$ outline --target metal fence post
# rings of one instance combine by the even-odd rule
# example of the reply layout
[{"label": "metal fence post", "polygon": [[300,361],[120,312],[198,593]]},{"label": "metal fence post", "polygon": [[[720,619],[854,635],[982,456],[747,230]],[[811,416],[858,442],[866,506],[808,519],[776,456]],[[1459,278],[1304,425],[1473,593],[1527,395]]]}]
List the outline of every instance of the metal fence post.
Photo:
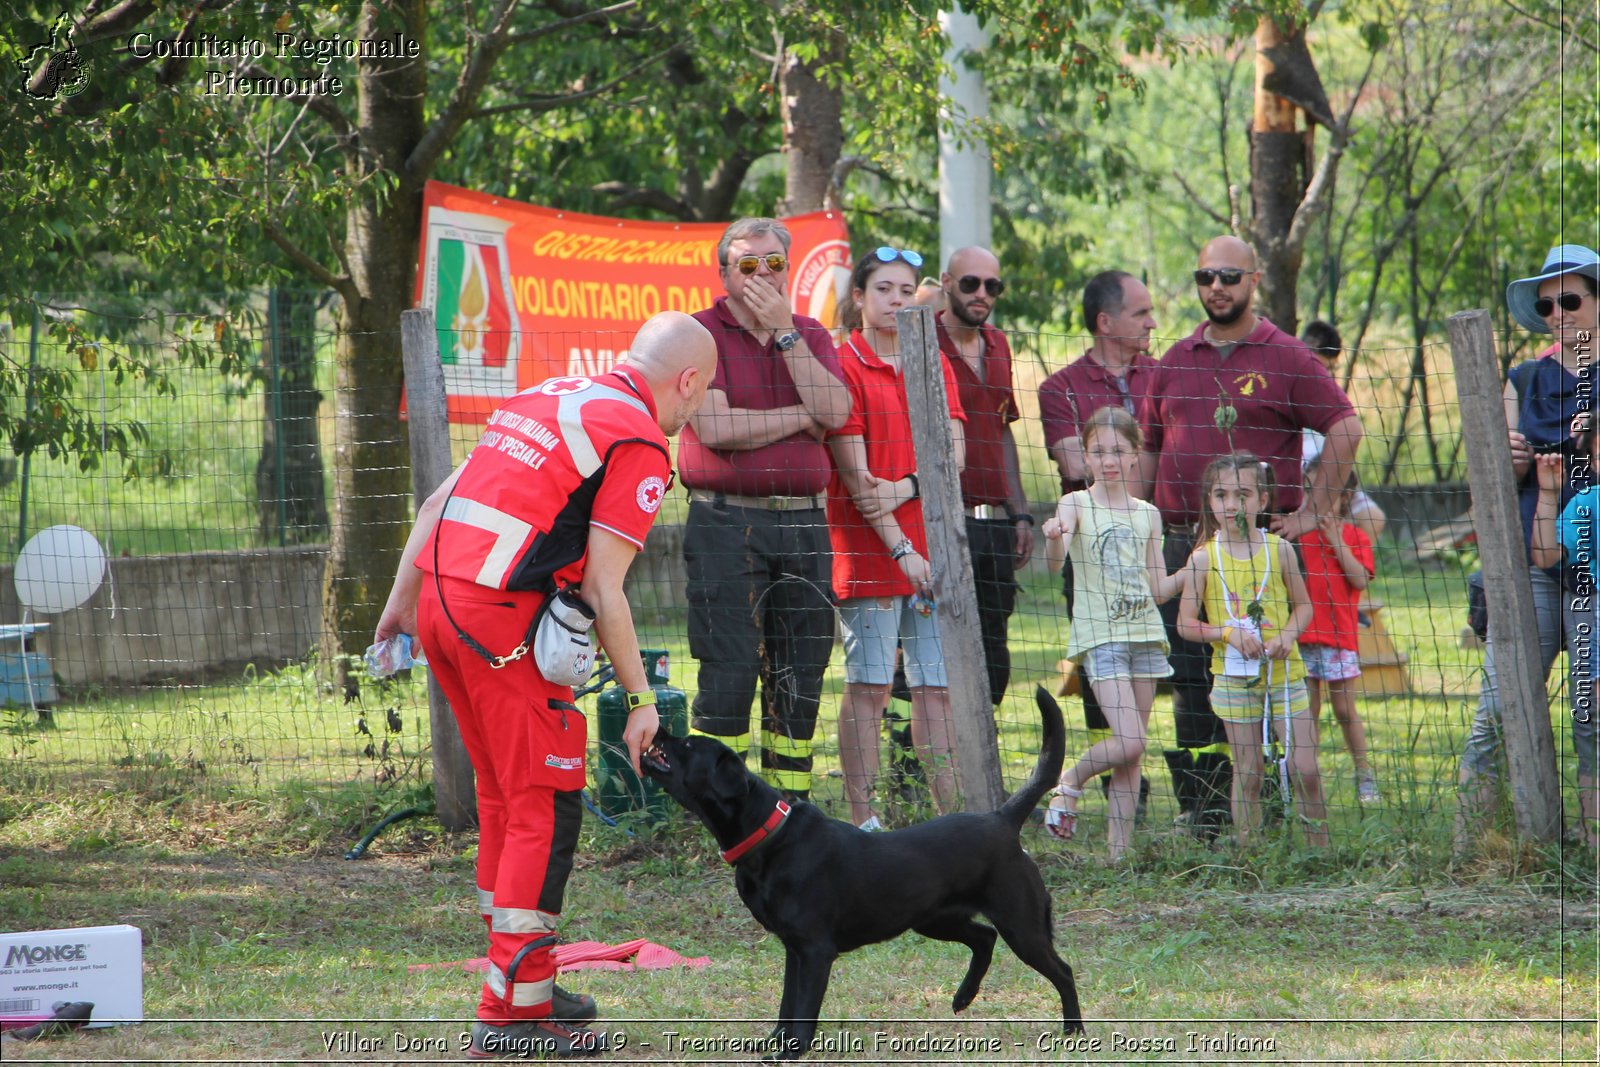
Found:
[{"label": "metal fence post", "polygon": [[935,594],[941,646],[947,671],[960,785],[968,809],[987,812],[998,808],[1005,796],[974,582],[946,392],[932,308],[918,306],[896,312],[902,369],[905,379]]},{"label": "metal fence post", "polygon": [[[418,506],[448,477],[453,468],[444,381],[432,310],[414,309],[401,312],[401,335],[414,492]],[[430,671],[429,696],[434,791],[437,814],[445,830],[459,831],[476,825],[477,818],[472,767],[447,700]]]},{"label": "metal fence post", "polygon": [[1536,619],[1508,439],[1508,428],[1489,312],[1479,309],[1451,315],[1447,324],[1468,461],[1473,521],[1480,551],[1517,833],[1530,839],[1549,841],[1558,838],[1563,817],[1545,677],[1540,670]]}]

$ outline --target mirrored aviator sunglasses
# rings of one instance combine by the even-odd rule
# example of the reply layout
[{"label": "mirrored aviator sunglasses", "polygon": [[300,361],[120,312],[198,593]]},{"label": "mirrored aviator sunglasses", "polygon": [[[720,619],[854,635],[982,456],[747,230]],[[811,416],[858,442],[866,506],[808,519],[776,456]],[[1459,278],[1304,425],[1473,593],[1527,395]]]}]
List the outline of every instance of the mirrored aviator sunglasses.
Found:
[{"label": "mirrored aviator sunglasses", "polygon": [[991,298],[999,296],[1005,290],[1005,283],[1002,279],[995,277],[983,278],[973,275],[966,275],[959,278],[957,284],[961,293],[969,295],[975,293],[981,285]]},{"label": "mirrored aviator sunglasses", "polygon": [[740,257],[734,261],[740,272],[745,275],[754,275],[763,261],[772,273],[780,273],[787,267],[787,259],[782,253],[772,253],[764,256],[749,255]]},{"label": "mirrored aviator sunglasses", "polygon": [[1581,294],[1570,292],[1563,292],[1554,298],[1542,297],[1537,299],[1534,303],[1534,309],[1537,315],[1542,318],[1550,318],[1558,304],[1563,309],[1569,312],[1575,312],[1582,306],[1583,298]]},{"label": "mirrored aviator sunglasses", "polygon": [[907,249],[897,249],[890,246],[880,246],[872,253],[880,262],[890,263],[898,259],[902,260],[915,269],[920,269],[923,264],[924,260],[921,254],[915,251]]}]

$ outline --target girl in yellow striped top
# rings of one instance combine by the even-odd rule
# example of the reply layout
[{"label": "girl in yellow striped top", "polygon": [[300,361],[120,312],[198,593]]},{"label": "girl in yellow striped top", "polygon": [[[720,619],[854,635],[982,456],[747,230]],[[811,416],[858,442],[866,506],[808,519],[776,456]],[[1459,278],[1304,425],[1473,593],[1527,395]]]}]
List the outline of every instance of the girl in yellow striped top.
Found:
[{"label": "girl in yellow striped top", "polygon": [[1287,767],[1306,827],[1307,844],[1327,845],[1326,812],[1316,755],[1317,742],[1297,640],[1314,614],[1292,544],[1258,527],[1258,516],[1270,504],[1270,484],[1262,463],[1251,453],[1239,452],[1212,461],[1202,478],[1203,511],[1198,546],[1190,559],[1178,616],[1178,634],[1189,640],[1214,646],[1212,706],[1226,728],[1233,759],[1232,816],[1242,843],[1260,827],[1262,772],[1267,729],[1275,730],[1286,751]]}]

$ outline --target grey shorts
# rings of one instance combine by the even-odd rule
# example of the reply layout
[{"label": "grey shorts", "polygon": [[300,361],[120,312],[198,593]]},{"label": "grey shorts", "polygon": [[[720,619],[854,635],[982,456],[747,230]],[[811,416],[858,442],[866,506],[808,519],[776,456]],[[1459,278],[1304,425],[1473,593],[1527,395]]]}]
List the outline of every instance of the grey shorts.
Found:
[{"label": "grey shorts", "polygon": [[1170,677],[1172,671],[1163,643],[1154,641],[1144,642],[1131,642],[1113,641],[1084,650],[1079,661],[1091,684],[1120,678],[1133,679],[1154,679]]},{"label": "grey shorts", "polygon": [[894,677],[896,644],[901,646],[908,687],[948,687],[948,678],[939,639],[936,614],[924,616],[911,607],[911,596],[850,598],[840,601],[839,609],[845,654],[845,679],[851,683],[879,686],[891,685]]}]

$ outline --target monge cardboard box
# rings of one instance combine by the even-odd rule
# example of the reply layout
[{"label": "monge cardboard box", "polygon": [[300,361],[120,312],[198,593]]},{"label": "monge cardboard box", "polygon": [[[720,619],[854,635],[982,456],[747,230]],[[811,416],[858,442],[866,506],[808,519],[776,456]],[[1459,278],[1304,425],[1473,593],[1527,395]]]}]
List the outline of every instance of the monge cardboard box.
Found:
[{"label": "monge cardboard box", "polygon": [[142,1019],[142,932],[132,925],[113,926],[0,934],[0,1020],[8,1029],[50,1018],[59,1002],[90,1001],[94,1006],[89,1026],[104,1026]]}]

